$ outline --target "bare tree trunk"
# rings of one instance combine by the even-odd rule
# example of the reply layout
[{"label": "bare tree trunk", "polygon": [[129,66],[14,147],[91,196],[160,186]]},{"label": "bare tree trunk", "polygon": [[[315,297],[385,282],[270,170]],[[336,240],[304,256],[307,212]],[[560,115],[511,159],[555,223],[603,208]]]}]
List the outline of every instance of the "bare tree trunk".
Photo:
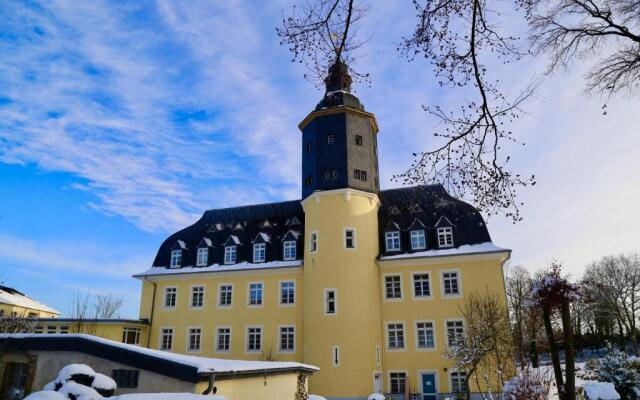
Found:
[{"label": "bare tree trunk", "polygon": [[572,328],[571,319],[570,304],[568,299],[563,299],[561,306],[562,324],[564,337],[565,351],[565,376],[564,399],[569,400],[575,400],[576,396],[575,389],[575,355],[573,329]]},{"label": "bare tree trunk", "polygon": [[564,396],[564,391],[561,389],[564,387],[562,371],[556,342],[554,338],[553,330],[551,322],[551,307],[546,304],[543,307],[543,317],[545,329],[549,344],[549,348],[554,370],[554,375],[555,377],[559,395],[561,400],[567,400]]}]

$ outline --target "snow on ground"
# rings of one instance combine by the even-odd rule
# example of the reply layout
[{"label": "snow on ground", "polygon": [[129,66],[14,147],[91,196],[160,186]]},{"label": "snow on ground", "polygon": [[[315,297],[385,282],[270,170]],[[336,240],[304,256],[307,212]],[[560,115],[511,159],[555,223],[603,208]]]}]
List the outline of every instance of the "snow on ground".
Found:
[{"label": "snow on ground", "polygon": [[[229,400],[222,396],[201,395],[186,393],[141,393],[139,394],[127,394],[118,396],[114,396],[109,398],[111,400]],[[48,400],[47,398],[42,400]]]},{"label": "snow on ground", "polygon": [[502,248],[495,245],[491,242],[485,242],[480,244],[468,245],[463,245],[456,248],[446,249],[431,250],[411,253],[380,257],[380,260],[387,260],[411,258],[436,257],[440,256],[459,255],[483,253],[506,251],[510,251],[508,249]]},{"label": "snow on ground", "polygon": [[55,391],[39,391],[41,392],[36,392],[29,395],[23,400],[68,400],[68,397],[65,395]]},{"label": "snow on ground", "polygon": [[592,400],[619,400],[620,396],[615,389],[614,384],[607,382],[600,382],[592,381],[584,384],[584,389],[587,399]]},{"label": "snow on ground", "polygon": [[301,368],[315,371],[319,370],[317,367],[305,364],[294,362],[249,361],[211,358],[178,354],[169,352],[145,348],[135,345],[126,344],[86,334],[0,334],[0,338],[44,338],[49,337],[80,338],[115,347],[123,348],[129,351],[176,362],[185,365],[191,366],[197,369],[200,374],[225,372],[229,373],[251,371],[271,371],[285,369],[292,369]]},{"label": "snow on ground", "polygon": [[309,394],[308,396],[308,400],[327,400],[326,398],[318,395]]}]

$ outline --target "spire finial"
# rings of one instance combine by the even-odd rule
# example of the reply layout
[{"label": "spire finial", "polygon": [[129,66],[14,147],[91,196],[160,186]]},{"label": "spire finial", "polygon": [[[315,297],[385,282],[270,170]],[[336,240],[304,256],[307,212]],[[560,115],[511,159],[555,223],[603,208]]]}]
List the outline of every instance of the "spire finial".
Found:
[{"label": "spire finial", "polygon": [[325,77],[326,93],[337,91],[341,91],[350,92],[350,87],[352,82],[352,78],[349,74],[348,66],[343,62],[339,59],[337,59],[334,64],[329,67],[327,79]]}]

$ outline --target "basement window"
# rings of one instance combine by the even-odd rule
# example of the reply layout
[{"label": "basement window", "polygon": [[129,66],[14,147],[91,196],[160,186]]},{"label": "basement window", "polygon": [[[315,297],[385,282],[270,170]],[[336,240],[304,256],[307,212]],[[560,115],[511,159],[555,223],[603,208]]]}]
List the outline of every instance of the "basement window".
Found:
[{"label": "basement window", "polygon": [[116,383],[118,388],[138,388],[139,370],[115,369],[112,372],[112,377]]}]

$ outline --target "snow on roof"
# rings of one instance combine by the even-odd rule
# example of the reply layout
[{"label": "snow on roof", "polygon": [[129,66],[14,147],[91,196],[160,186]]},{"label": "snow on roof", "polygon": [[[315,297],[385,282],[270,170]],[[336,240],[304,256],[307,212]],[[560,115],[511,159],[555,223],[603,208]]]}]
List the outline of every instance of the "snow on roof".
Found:
[{"label": "snow on roof", "polygon": [[383,256],[378,259],[382,261],[413,258],[421,258],[445,256],[456,255],[476,254],[481,253],[508,252],[511,250],[499,247],[490,242],[484,242],[484,243],[469,245],[463,245],[455,248],[432,250],[410,253],[406,253],[389,256]]},{"label": "snow on roof", "polygon": [[204,237],[202,240],[206,243],[207,246],[212,247],[213,245],[211,239],[209,238]]},{"label": "snow on roof", "polygon": [[211,358],[179,354],[164,351],[145,348],[136,345],[132,345],[97,337],[92,335],[82,334],[0,334],[0,338],[44,338],[49,337],[54,338],[61,337],[70,338],[79,338],[110,346],[124,349],[128,351],[143,354],[152,357],[163,359],[187,366],[196,368],[199,374],[224,373],[236,373],[258,371],[272,371],[298,369],[303,369],[315,371],[320,370],[317,367],[305,364],[293,362],[249,361]]},{"label": "snow on roof", "polygon": [[211,272],[220,273],[232,271],[265,269],[298,267],[302,265],[302,260],[293,260],[289,261],[275,261],[260,263],[255,263],[243,262],[231,265],[219,264],[215,264],[205,267],[186,267],[170,269],[161,267],[152,267],[143,272],[132,275],[135,277],[166,275],[193,273],[200,273]]},{"label": "snow on roof", "polygon": [[58,311],[44,304],[39,302],[24,294],[12,288],[0,286],[0,303],[47,312],[55,314],[61,314]]}]

